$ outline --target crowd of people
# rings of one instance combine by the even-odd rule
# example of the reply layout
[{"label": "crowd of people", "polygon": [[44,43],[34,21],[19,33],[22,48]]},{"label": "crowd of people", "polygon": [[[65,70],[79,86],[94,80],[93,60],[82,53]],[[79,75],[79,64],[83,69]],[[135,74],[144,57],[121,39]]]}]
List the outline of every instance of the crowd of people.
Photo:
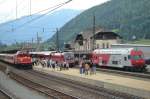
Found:
[{"label": "crowd of people", "polygon": [[57,69],[55,70],[61,70],[59,71],[64,70],[68,70],[69,68],[69,63],[65,61],[63,62],[54,61],[50,59],[46,59],[48,60],[44,59],[39,60],[41,59],[37,60],[34,62],[34,66],[35,64],[36,66],[42,64],[40,65],[44,68],[47,67],[48,68],[52,68],[53,70]]},{"label": "crowd of people", "polygon": [[90,60],[82,60],[81,62],[80,60],[79,66],[80,70],[80,74],[85,74],[86,75],[91,74],[89,75],[96,74],[96,64],[92,63]]},{"label": "crowd of people", "polygon": [[[36,66],[41,64],[42,67],[45,68],[43,67],[52,68],[54,70],[61,70],[59,71],[64,70],[69,70],[69,63],[65,61],[63,62],[54,61],[50,59],[38,59],[40,60],[36,60],[34,63],[34,67],[36,64]],[[85,74],[86,75],[91,74],[89,75],[96,74],[96,64],[93,63],[89,60],[81,60],[80,62],[79,60],[79,64],[78,67],[79,65],[79,70],[80,74]]]}]

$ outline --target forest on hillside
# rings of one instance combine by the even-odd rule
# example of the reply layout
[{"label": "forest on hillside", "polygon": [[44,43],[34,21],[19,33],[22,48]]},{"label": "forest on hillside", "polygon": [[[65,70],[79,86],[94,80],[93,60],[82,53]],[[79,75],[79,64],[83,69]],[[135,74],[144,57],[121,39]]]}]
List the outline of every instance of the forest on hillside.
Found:
[{"label": "forest on hillside", "polygon": [[[93,24],[93,15],[95,15],[96,19],[96,27],[101,27],[106,29],[117,33],[121,35],[125,41],[129,41],[133,39],[133,38],[137,40],[142,39],[150,39],[150,9],[150,0],[111,0],[101,5],[99,5],[85,11],[67,23],[60,29],[60,31],[59,35],[61,43],[59,44],[62,45],[64,41],[65,42],[71,41],[78,33],[87,29],[92,28]],[[56,35],[55,35],[47,41],[47,43],[52,44],[54,44],[55,38]]]}]

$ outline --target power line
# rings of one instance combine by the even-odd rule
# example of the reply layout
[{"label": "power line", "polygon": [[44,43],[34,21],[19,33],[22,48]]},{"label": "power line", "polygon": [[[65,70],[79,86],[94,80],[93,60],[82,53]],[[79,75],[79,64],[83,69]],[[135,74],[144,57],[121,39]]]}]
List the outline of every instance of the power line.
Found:
[{"label": "power line", "polygon": [[73,0],[69,0],[69,1],[59,4],[53,7],[48,8],[40,11],[34,14],[34,15],[48,10],[50,9],[52,9],[44,14],[42,14],[42,15],[32,19],[21,25],[14,29],[15,30],[18,28],[20,28],[27,24],[28,24],[46,15],[59,8],[68,3],[72,1]]},{"label": "power line", "polygon": [[17,13],[18,7],[17,3],[18,4],[17,0],[16,1],[16,18],[17,20],[18,11]]},{"label": "power line", "polygon": [[1,2],[0,0],[0,5],[1,5],[6,2],[6,0],[2,0]]},{"label": "power line", "polygon": [[30,7],[29,5],[30,8],[29,9],[30,13],[29,11],[31,17],[32,9],[31,11],[32,7],[32,3],[31,0],[29,2]]},{"label": "power line", "polygon": [[[32,19],[28,21],[25,23],[24,23],[21,25],[13,29],[16,30],[18,28],[20,28],[27,24],[31,23],[31,22],[36,20],[42,17],[55,10],[70,2],[73,0],[69,0],[65,2],[64,2],[52,7],[39,11],[33,14],[34,15],[35,15],[48,10],[51,9],[51,10],[40,16]],[[15,22],[16,19],[12,21],[12,23]],[[4,24],[0,26],[6,25],[7,24]],[[29,16],[27,17],[31,17],[33,16]],[[17,11],[16,10],[16,12],[17,12]],[[16,15],[17,17],[17,14]],[[9,16],[8,15],[8,17],[9,17]],[[10,25],[10,22],[9,23]],[[7,31],[6,30],[6,32],[7,32]]]}]

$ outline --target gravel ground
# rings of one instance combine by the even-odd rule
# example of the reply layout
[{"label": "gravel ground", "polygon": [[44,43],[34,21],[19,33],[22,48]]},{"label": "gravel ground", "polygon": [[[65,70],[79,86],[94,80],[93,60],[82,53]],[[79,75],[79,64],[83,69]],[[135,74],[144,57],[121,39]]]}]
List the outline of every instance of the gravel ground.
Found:
[{"label": "gravel ground", "polygon": [[11,79],[2,72],[0,70],[0,86],[4,88],[14,95],[18,98],[23,99],[47,99],[49,98],[45,96],[38,93],[38,92],[28,89],[30,88],[25,87]]}]

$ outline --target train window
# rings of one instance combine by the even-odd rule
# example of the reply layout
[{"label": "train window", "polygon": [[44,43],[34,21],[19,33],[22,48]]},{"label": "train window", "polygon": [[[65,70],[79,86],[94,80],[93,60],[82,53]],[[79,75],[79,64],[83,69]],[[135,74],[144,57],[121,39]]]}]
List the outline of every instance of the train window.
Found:
[{"label": "train window", "polygon": [[109,48],[109,43],[107,43],[107,48]]},{"label": "train window", "polygon": [[124,57],[124,61],[127,61],[127,57]]},{"label": "train window", "polygon": [[102,60],[102,64],[105,64],[105,62],[106,61]]},{"label": "train window", "polygon": [[117,66],[118,62],[119,61],[112,61],[112,64],[116,64]]}]

